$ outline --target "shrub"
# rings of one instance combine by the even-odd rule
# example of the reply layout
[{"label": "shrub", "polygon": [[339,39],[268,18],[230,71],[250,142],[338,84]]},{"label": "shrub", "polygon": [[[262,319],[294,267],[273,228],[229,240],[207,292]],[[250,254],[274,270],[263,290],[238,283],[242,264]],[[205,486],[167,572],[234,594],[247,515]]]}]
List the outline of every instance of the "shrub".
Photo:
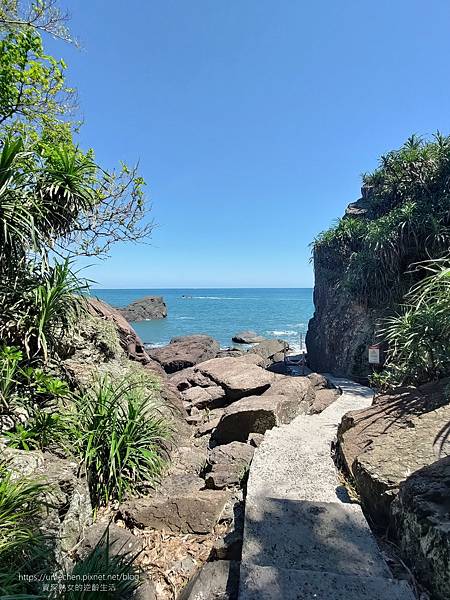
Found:
[{"label": "shrub", "polygon": [[3,346],[0,350],[0,402],[2,410],[9,407],[12,402],[16,392],[18,380],[17,379],[20,369],[20,363],[23,357],[22,352],[16,347]]},{"label": "shrub", "polygon": [[44,495],[50,490],[46,484],[30,480],[26,478],[14,478],[5,463],[0,463],[0,597],[19,594],[34,594],[33,586],[19,577],[19,575],[36,574],[48,558],[43,537],[36,524],[42,508]]},{"label": "shrub", "polygon": [[79,280],[76,274],[72,272],[70,262],[66,261],[43,270],[29,264],[18,269],[14,281],[6,281],[6,285],[0,292],[0,303],[4,308],[4,313],[0,319],[0,337],[9,344],[21,347],[28,359],[48,361],[50,355],[56,357],[64,334],[74,326],[84,308],[83,294],[88,284]]},{"label": "shrub", "polygon": [[450,179],[450,138],[437,133],[429,143],[413,135],[399,150],[389,153],[381,158],[379,167],[374,173],[363,176],[365,191],[365,216],[356,218],[346,216],[330,229],[317,237],[313,245],[315,251],[328,249],[328,255],[338,255],[342,273],[338,281],[357,301],[375,308],[399,302],[410,287],[417,283],[421,274],[411,270],[411,265],[431,257],[438,258],[445,256],[450,245],[450,227],[448,183]]},{"label": "shrub", "polygon": [[163,445],[169,436],[169,429],[165,420],[159,413],[154,394],[146,389],[142,381],[136,378],[129,378],[116,382],[110,376],[106,376],[96,382],[94,386],[78,398],[74,424],[74,433],[77,438],[77,443],[88,478],[93,503],[97,506],[104,505],[113,499],[121,500],[126,493],[138,492],[143,486],[156,483],[164,466]]},{"label": "shrub", "polygon": [[6,432],[5,435],[8,439],[8,446],[24,450],[50,450],[56,453],[63,448],[68,452],[70,449],[70,442],[68,438],[68,427],[66,422],[62,416],[57,412],[48,412],[41,410],[37,410],[26,425],[17,424],[14,431]]},{"label": "shrub", "polygon": [[450,258],[421,263],[417,268],[426,275],[411,290],[405,297],[405,302],[398,313],[384,320],[380,328],[379,334],[389,345],[386,366],[386,370],[383,374],[383,383],[420,383],[450,375]]},{"label": "shrub", "polygon": [[35,414],[42,418],[40,407],[57,402],[69,395],[70,391],[67,383],[57,377],[49,374],[39,367],[28,366],[22,351],[14,346],[2,346],[0,350],[0,413],[12,413],[17,406],[25,407],[30,415]]}]

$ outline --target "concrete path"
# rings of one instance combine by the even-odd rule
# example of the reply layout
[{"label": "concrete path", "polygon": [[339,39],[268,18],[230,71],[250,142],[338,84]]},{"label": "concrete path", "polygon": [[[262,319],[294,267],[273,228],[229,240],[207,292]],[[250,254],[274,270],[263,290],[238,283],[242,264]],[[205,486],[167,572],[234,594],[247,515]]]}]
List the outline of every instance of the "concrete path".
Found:
[{"label": "concrete path", "polygon": [[331,444],[336,434],[338,423],[346,412],[370,406],[372,399],[372,390],[347,380],[329,378],[344,391],[339,399],[319,415],[301,415],[289,424],[267,432],[263,443],[256,452],[251,466],[247,489],[244,539],[241,568],[239,600],[413,600],[414,596],[405,583],[393,580],[359,505],[351,503],[346,491],[340,482],[331,455]]}]

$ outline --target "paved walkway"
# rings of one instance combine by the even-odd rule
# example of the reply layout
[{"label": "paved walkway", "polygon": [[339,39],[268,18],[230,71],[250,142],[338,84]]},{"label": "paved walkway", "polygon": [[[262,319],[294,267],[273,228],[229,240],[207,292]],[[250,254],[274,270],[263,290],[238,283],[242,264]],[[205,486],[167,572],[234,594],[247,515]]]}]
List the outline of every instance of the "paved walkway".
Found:
[{"label": "paved walkway", "polygon": [[339,481],[330,450],[340,420],[346,412],[371,405],[372,393],[370,389],[343,379],[333,379],[334,383],[342,388],[343,394],[337,401],[320,414],[311,416],[301,415],[289,424],[267,432],[263,443],[256,452],[251,466],[247,490],[245,524],[239,600],[413,600],[413,596],[406,584],[393,580],[359,505],[351,503],[345,489]]}]

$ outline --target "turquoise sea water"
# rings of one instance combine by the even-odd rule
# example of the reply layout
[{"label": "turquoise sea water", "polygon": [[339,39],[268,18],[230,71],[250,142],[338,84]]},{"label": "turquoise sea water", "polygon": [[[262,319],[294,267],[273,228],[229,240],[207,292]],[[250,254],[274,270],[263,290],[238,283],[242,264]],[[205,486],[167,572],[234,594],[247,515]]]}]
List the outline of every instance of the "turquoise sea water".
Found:
[{"label": "turquoise sea water", "polygon": [[93,289],[91,293],[115,307],[122,307],[137,299],[150,295],[160,295],[164,297],[168,308],[168,317],[164,319],[132,323],[136,330],[146,344],[153,346],[166,345],[172,337],[197,333],[209,334],[218,340],[222,347],[232,346],[231,338],[237,331],[249,329],[268,337],[279,337],[288,341],[295,348],[299,349],[302,336],[306,333],[308,321],[313,313],[312,288],[272,289]]}]

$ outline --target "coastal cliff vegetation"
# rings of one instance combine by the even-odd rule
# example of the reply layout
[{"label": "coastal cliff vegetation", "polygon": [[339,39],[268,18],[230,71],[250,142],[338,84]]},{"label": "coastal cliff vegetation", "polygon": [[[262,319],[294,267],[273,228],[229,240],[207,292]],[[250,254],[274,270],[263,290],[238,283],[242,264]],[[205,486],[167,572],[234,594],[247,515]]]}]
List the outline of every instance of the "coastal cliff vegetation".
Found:
[{"label": "coastal cliff vegetation", "polygon": [[[56,560],[55,540],[46,529],[44,512],[56,504],[53,486],[15,469],[13,461],[54,460],[68,470],[72,460],[78,465],[78,477],[87,481],[90,496],[84,502],[96,510],[155,483],[167,460],[164,444],[170,436],[168,424],[158,409],[159,397],[158,377],[149,373],[137,377],[105,375],[84,385],[70,378],[63,365],[75,336],[89,318],[85,297],[89,284],[73,270],[75,257],[106,255],[114,242],[144,240],[151,232],[143,180],[136,168],[123,164],[114,172],[97,163],[93,149],[82,150],[76,141],[80,125],[76,118],[76,91],[66,84],[66,63],[47,54],[43,45],[46,34],[72,44],[65,16],[53,0],[37,0],[31,3],[0,0],[0,280],[0,423],[1,427],[0,478],[0,596],[5,597],[42,597],[43,590],[35,574],[64,572],[61,562]],[[107,533],[87,558],[71,567],[74,575],[103,572],[108,575],[135,574],[132,558],[111,557]],[[71,592],[60,587],[43,594],[55,597],[97,597],[99,593]],[[136,585],[124,580],[107,597],[125,598],[135,591]]]},{"label": "coastal cliff vegetation", "polygon": [[314,255],[326,256],[333,274],[333,287],[349,297],[351,302],[364,307],[367,314],[376,315],[372,342],[376,341],[386,345],[385,369],[373,379],[379,384],[419,383],[448,376],[450,372],[450,308],[449,293],[450,271],[450,137],[437,133],[430,141],[413,135],[400,149],[390,152],[381,158],[379,166],[374,172],[363,176],[362,199],[348,207],[346,214],[335,226],[319,235],[313,243]]}]

